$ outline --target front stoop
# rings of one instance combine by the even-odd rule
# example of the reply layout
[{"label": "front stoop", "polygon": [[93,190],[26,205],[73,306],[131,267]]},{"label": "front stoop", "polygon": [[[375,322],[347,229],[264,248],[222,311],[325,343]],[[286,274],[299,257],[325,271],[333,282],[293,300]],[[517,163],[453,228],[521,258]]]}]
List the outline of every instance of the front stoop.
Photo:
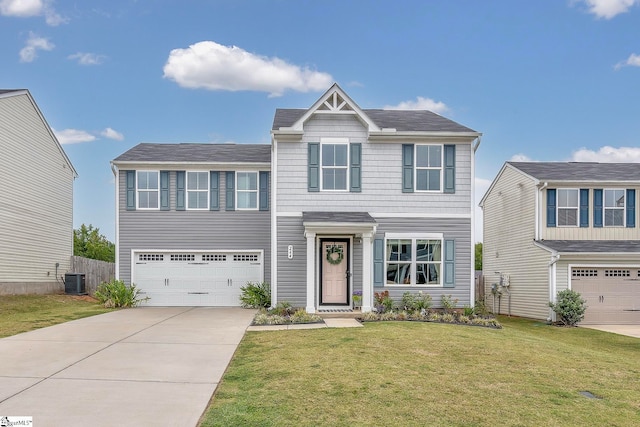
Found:
[{"label": "front stoop", "polygon": [[324,319],[340,318],[349,319],[354,319],[362,317],[362,312],[358,309],[327,309],[325,310],[319,309],[316,314]]}]

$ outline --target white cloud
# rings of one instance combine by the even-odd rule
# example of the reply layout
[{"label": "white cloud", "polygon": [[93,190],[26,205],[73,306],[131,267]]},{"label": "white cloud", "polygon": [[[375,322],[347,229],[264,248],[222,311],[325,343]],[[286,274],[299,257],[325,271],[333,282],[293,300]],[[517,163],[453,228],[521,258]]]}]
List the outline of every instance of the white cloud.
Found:
[{"label": "white cloud", "polygon": [[509,161],[516,162],[529,162],[533,161],[533,160],[524,154],[520,153],[513,155],[509,160]]},{"label": "white cloud", "polygon": [[179,85],[186,88],[202,88],[210,90],[219,90],[236,91],[247,90],[268,92],[272,96],[281,96],[285,90],[293,90],[301,92],[326,90],[331,84],[334,79],[329,74],[312,70],[308,67],[302,67],[288,63],[278,58],[270,58],[254,54],[235,46],[224,46],[212,41],[203,41],[194,44],[185,49],[175,49],[171,51],[163,70],[165,78],[175,81]]},{"label": "white cloud", "polygon": [[0,0],[0,15],[15,17],[31,17],[44,15],[46,23],[51,26],[56,26],[68,22],[68,19],[61,16],[53,8],[51,0]]},{"label": "white cloud", "polygon": [[25,47],[22,48],[19,53],[21,63],[22,62],[33,62],[37,57],[38,50],[50,51],[54,49],[55,45],[46,38],[40,37],[30,31]]},{"label": "white cloud", "polygon": [[617,70],[624,66],[633,66],[640,67],[640,55],[636,54],[631,54],[627,60],[619,62],[620,63],[616,64],[614,68]]},{"label": "white cloud", "polygon": [[124,135],[121,133],[109,127],[106,127],[101,133],[102,136],[111,139],[115,140],[120,141],[124,140]]},{"label": "white cloud", "polygon": [[77,60],[79,65],[98,65],[102,63],[106,57],[106,56],[93,53],[85,53],[79,52],[68,56],[67,58],[73,60]]},{"label": "white cloud", "polygon": [[389,105],[384,106],[383,109],[388,110],[428,110],[440,114],[447,112],[450,109],[442,102],[431,99],[418,96],[415,101],[405,101],[401,102],[395,106]]},{"label": "white cloud", "polygon": [[584,0],[588,8],[588,11],[598,18],[611,19],[619,14],[628,12],[629,8],[639,3],[640,0]]},{"label": "white cloud", "polygon": [[71,129],[66,129],[59,131],[52,129],[58,140],[62,144],[72,144],[93,141],[97,138],[95,136],[83,130]]},{"label": "white cloud", "polygon": [[572,153],[571,161],[584,162],[619,163],[640,163],[640,147],[621,147],[617,148],[609,146],[604,146],[596,151],[586,148],[582,148]]}]

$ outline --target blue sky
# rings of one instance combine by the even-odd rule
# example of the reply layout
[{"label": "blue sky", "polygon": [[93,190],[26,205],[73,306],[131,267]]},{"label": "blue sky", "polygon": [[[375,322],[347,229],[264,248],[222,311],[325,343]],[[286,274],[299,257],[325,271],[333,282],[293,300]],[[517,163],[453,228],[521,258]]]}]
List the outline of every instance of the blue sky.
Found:
[{"label": "blue sky", "polygon": [[506,160],[640,161],[640,0],[540,0],[324,1],[280,0],[100,1],[0,0],[0,88],[28,88],[78,171],[74,189],[74,226],[92,224],[113,241],[114,237],[114,183],[109,161],[140,142],[212,142],[267,143],[275,108],[308,108],[335,80],[363,108],[428,108],[485,134],[477,154],[477,201]]}]

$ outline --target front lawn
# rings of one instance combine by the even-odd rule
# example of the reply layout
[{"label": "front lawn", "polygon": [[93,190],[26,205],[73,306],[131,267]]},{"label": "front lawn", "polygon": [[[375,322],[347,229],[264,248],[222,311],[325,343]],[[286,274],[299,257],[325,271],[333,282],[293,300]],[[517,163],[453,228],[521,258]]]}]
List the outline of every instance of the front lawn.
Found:
[{"label": "front lawn", "polygon": [[71,295],[2,295],[0,299],[0,338],[85,317],[101,314],[110,311],[91,298]]},{"label": "front lawn", "polygon": [[[640,340],[583,328],[560,328],[526,320],[501,317],[502,330],[478,327],[416,322],[390,322],[368,323],[362,328],[247,332],[211,403],[201,422],[201,426],[351,426],[355,425],[450,426],[587,426],[640,426]],[[592,399],[582,396],[580,391],[588,391],[600,399]]]}]

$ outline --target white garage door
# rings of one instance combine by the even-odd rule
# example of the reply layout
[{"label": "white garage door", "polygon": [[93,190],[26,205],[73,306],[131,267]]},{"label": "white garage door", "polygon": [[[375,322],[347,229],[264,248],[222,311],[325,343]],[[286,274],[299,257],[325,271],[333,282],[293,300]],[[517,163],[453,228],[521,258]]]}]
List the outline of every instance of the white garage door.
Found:
[{"label": "white garage door", "polygon": [[640,324],[640,272],[639,268],[619,267],[582,267],[572,268],[571,277],[571,288],[580,293],[583,299],[587,301],[587,308],[583,324]]},{"label": "white garage door", "polygon": [[144,305],[159,306],[239,306],[240,287],[245,286],[247,282],[261,282],[263,278],[263,256],[261,251],[251,252],[208,252],[142,251],[133,253],[134,262],[131,281],[141,290],[141,296],[150,298]]}]

